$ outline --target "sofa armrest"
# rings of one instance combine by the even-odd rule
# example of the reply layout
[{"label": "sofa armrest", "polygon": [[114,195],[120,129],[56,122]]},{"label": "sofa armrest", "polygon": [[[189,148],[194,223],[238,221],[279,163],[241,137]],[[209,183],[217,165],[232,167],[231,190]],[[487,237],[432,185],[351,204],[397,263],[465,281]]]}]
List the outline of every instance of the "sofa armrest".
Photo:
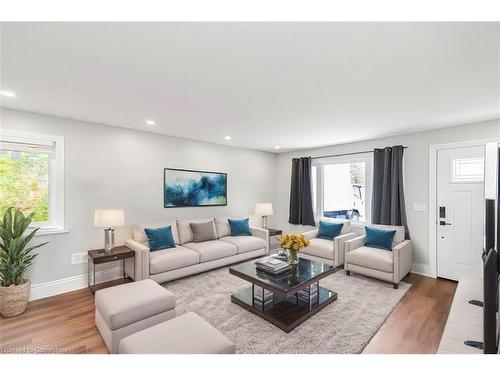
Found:
[{"label": "sofa armrest", "polygon": [[333,243],[334,241],[334,266],[338,267],[344,264],[345,256],[345,243],[350,240],[357,238],[359,234],[352,232],[342,234],[334,238]]},{"label": "sofa armrest", "polygon": [[125,267],[125,273],[137,281],[149,278],[150,274],[149,273],[150,264],[149,257],[150,253],[150,249],[146,246],[132,239],[128,239],[125,243],[127,247],[135,252],[135,265],[131,262],[126,262]]},{"label": "sofa armrest", "polygon": [[345,253],[347,253],[353,250],[362,246],[363,246],[365,235],[361,235],[350,240],[345,241]]},{"label": "sofa armrest", "polygon": [[311,239],[316,237],[318,232],[317,228],[316,230],[309,231],[302,234],[302,235],[308,239]]},{"label": "sofa armrest", "polygon": [[404,240],[392,249],[394,260],[394,283],[399,283],[401,279],[405,277],[411,270],[412,260],[412,244],[411,240]]},{"label": "sofa armrest", "polygon": [[261,238],[266,242],[266,254],[269,254],[269,234],[268,230],[262,228],[251,226],[250,229],[250,231],[252,235],[253,236]]}]

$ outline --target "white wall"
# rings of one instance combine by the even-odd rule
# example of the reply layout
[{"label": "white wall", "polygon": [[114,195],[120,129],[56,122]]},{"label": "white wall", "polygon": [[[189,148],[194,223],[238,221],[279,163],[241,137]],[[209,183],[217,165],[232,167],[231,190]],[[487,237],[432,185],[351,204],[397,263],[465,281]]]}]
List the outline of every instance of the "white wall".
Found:
[{"label": "white wall", "polygon": [[[414,244],[413,271],[429,274],[428,233],[429,173],[429,145],[487,138],[500,137],[500,120],[493,120],[484,122],[410,134],[352,143],[328,147],[311,149],[303,151],[280,154],[278,158],[276,184],[277,188],[276,215],[275,219],[278,227],[291,231],[302,232],[310,229],[310,227],[302,227],[288,224],[289,196],[290,188],[291,158],[301,156],[317,156],[351,152],[371,150],[376,147],[383,147],[401,144],[409,147],[405,151],[404,161],[405,173],[405,198],[409,230]],[[427,212],[413,212],[413,203],[425,203],[427,207]]]},{"label": "white wall", "polygon": [[[368,150],[379,147],[401,144],[408,146],[405,152],[405,192],[409,228],[414,244],[414,271],[428,273],[429,264],[428,245],[428,212],[416,212],[412,210],[413,203],[425,203],[428,209],[428,171],[429,145],[435,144],[500,136],[500,120],[491,121],[411,134],[276,155],[268,153],[206,143],[143,132],[5,109],[0,109],[0,127],[65,136],[65,222],[69,233],[43,236],[38,240],[49,240],[50,244],[39,249],[39,254],[28,276],[36,286],[33,294],[37,297],[86,285],[86,265],[71,265],[71,254],[102,247],[102,230],[92,226],[94,208],[121,207],[125,209],[127,226],[116,229],[116,241],[119,245],[131,236],[131,224],[141,222],[150,222],[167,219],[227,215],[250,215],[256,202],[274,202],[275,215],[270,218],[270,226],[300,232],[310,229],[288,224],[291,157],[314,156]],[[179,208],[163,209],[163,167],[222,171],[228,173],[228,205],[223,207]]]},{"label": "white wall", "polygon": [[[1,127],[11,129],[65,136],[65,224],[70,233],[41,236],[37,240],[50,240],[49,244],[39,249],[39,254],[29,272],[28,276],[34,284],[41,284],[41,291],[33,290],[36,296],[44,295],[49,290],[63,291],[67,286],[82,287],[87,269],[86,264],[71,266],[71,254],[103,246],[103,229],[93,227],[93,213],[95,208],[125,208],[126,226],[115,229],[116,243],[121,244],[131,236],[131,224],[179,218],[192,218],[225,215],[243,216],[253,214],[255,202],[274,202],[276,188],[275,184],[276,158],[274,154],[165,136],[161,135],[5,109],[0,109]],[[228,172],[228,205],[219,207],[163,208],[163,171],[165,167]],[[54,282],[63,278],[63,282]]]}]

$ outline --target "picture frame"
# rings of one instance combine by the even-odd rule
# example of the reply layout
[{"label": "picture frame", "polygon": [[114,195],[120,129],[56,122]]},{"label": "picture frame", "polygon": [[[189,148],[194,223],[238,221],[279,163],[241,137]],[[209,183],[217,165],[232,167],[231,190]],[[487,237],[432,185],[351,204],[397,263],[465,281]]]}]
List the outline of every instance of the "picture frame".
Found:
[{"label": "picture frame", "polygon": [[227,206],[227,173],[221,172],[205,171],[186,169],[168,168],[164,168],[163,175],[163,200],[164,208],[189,207],[202,207]]}]

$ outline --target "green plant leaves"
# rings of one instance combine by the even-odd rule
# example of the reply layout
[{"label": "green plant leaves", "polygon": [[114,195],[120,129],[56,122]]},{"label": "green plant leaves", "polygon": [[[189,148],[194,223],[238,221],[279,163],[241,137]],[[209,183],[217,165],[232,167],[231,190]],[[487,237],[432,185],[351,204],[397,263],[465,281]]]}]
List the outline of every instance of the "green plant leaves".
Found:
[{"label": "green plant leaves", "polygon": [[18,285],[24,282],[23,276],[26,271],[38,254],[33,254],[32,251],[48,243],[46,242],[28,247],[28,245],[35,235],[39,228],[34,229],[28,234],[24,236],[25,231],[27,230],[32,221],[33,214],[25,215],[18,209],[11,207],[4,212],[3,220],[0,223],[0,284],[3,286]]}]

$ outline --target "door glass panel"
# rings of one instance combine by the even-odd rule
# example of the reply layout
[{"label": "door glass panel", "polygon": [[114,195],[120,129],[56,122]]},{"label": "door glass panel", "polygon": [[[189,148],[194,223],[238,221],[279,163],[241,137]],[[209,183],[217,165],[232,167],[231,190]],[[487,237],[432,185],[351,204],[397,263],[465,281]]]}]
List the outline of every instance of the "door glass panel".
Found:
[{"label": "door glass panel", "polygon": [[462,158],[460,159],[452,159],[451,178],[451,183],[477,182],[482,182],[484,179],[484,158]]}]

